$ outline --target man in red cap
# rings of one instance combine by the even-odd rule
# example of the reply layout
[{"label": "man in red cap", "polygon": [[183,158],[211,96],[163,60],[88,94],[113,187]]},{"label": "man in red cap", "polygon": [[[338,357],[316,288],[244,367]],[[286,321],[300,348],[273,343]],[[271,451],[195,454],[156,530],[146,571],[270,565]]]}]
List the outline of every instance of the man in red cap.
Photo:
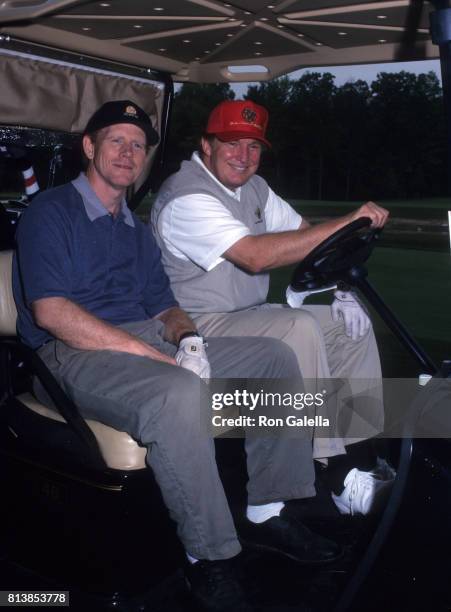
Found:
[{"label": "man in red cap", "polygon": [[[270,146],[266,136],[268,114],[265,108],[250,101],[222,101],[212,110],[198,152],[162,185],[152,212],[153,229],[162,252],[162,260],[178,302],[190,313],[202,334],[218,336],[269,336],[283,340],[296,354],[307,390],[314,392],[326,388],[331,378],[346,379],[349,384],[342,389],[350,388],[353,396],[353,422],[362,425],[360,439],[373,436],[382,430],[383,412],[380,361],[369,317],[351,292],[336,291],[332,306],[303,306],[301,297],[287,290],[289,307],[267,303],[270,270],[299,262],[328,236],[360,217],[369,217],[374,228],[383,227],[389,212],[372,202],[368,202],[348,215],[312,226],[286,202],[271,190],[265,180],[257,175],[262,149]],[[358,440],[346,440],[337,436],[314,438],[314,458],[321,459],[342,455],[340,470],[334,470],[335,481],[331,483],[336,504],[342,513],[367,513],[371,505],[364,500],[369,480],[372,493],[378,488],[378,480],[366,471],[373,467],[374,457],[364,449],[366,457],[359,464],[360,470],[353,470],[356,460],[350,456],[345,460],[345,445]],[[371,425],[356,416],[371,407]],[[352,447],[353,454],[362,457],[362,443]],[[344,396],[337,398],[336,411],[342,406]]]}]

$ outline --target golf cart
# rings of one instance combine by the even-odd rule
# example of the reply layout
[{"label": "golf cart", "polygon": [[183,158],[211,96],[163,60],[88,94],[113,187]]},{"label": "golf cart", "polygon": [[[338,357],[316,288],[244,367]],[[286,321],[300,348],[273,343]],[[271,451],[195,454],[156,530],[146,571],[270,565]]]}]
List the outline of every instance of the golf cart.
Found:
[{"label": "golf cart", "polygon": [[[36,167],[47,159],[42,188],[72,179],[80,171],[79,135],[92,111],[109,99],[133,99],[147,111],[160,135],[160,144],[149,160],[150,173],[128,195],[132,209],[157,182],[164,155],[172,98],[172,78],[182,81],[265,80],[294,68],[351,61],[352,46],[331,39],[333,34],[354,17],[359,61],[391,60],[404,38],[404,23],[413,21],[415,50],[430,58],[437,53],[422,22],[405,2],[359,5],[334,3],[281,2],[271,7],[260,1],[225,4],[208,0],[176,0],[149,7],[146,1],[79,2],[46,0],[42,2],[6,3],[0,7],[2,91],[0,122],[2,146],[26,149]],[[1,301],[0,306],[0,470],[4,494],[0,531],[0,591],[69,591],[72,610],[192,610],[179,570],[183,554],[157,487],[145,462],[145,452],[127,434],[84,420],[35,354],[19,343],[15,335],[15,310],[10,291],[12,233],[25,203],[7,199],[2,224],[9,229],[0,254]],[[450,540],[449,503],[450,452],[447,440],[406,439],[391,441],[388,459],[398,474],[386,505],[378,514],[365,519],[332,516],[306,505],[305,520],[345,544],[346,554],[342,560],[324,570],[298,568],[282,560],[249,555],[243,569],[254,588],[257,605],[263,610],[294,610],[399,609],[408,602],[409,609],[448,609],[451,601],[446,541]],[[370,253],[369,236],[359,236],[352,248],[345,239],[345,267],[317,271],[319,264],[330,263],[328,244],[311,261],[313,270],[299,269],[292,283],[298,288],[313,283],[340,280],[357,285],[357,276],[347,275],[356,263],[362,266]],[[243,502],[234,491],[244,476],[242,447],[239,441],[219,440],[218,453],[224,484],[236,508]],[[419,371],[438,375],[445,382],[450,372],[437,366],[409,339],[422,361]],[[52,401],[53,409],[39,403],[31,392],[31,377],[36,375]],[[382,36],[372,22],[383,7],[393,24],[381,27],[388,44],[376,43]],[[276,51],[272,59],[249,51],[266,45]],[[335,62],[326,61],[326,49],[334,48]],[[250,66],[258,57],[259,68]],[[218,34],[223,42],[216,48]]]}]

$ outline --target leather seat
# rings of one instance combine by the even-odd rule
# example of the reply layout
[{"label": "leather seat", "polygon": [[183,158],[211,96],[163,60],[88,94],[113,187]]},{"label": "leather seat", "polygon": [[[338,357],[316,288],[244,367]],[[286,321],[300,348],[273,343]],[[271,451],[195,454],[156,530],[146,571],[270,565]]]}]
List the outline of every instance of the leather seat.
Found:
[{"label": "leather seat", "polygon": [[[87,424],[96,437],[99,448],[107,467],[119,470],[138,470],[146,467],[145,461],[146,449],[140,446],[125,432],[121,432],[94,420],[86,419]],[[16,326],[17,312],[12,292],[12,264],[13,250],[0,251],[0,336],[16,337]],[[64,422],[64,418],[55,410],[39,402],[31,393],[27,392],[15,397],[30,410],[46,418],[57,421]]]}]

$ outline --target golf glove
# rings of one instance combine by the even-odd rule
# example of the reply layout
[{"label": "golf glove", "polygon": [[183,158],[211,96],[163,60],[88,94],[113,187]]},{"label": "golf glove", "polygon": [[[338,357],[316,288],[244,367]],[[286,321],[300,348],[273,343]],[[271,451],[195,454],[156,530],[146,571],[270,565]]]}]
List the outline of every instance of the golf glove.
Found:
[{"label": "golf glove", "polygon": [[292,289],[290,284],[286,290],[286,297],[287,303],[290,307],[295,308],[300,308],[303,304],[304,301],[309,295],[326,291],[337,288],[335,284],[318,289],[307,291],[301,292],[297,292]]},{"label": "golf glove", "polygon": [[338,321],[341,317],[344,322],[346,335],[354,340],[365,335],[369,330],[371,323],[364,307],[352,292],[338,290],[334,292],[335,298],[331,305],[332,317],[334,321]]},{"label": "golf glove", "polygon": [[207,346],[201,337],[193,336],[181,340],[175,358],[178,365],[182,367],[190,370],[202,378],[210,378],[211,371],[205,348]]}]

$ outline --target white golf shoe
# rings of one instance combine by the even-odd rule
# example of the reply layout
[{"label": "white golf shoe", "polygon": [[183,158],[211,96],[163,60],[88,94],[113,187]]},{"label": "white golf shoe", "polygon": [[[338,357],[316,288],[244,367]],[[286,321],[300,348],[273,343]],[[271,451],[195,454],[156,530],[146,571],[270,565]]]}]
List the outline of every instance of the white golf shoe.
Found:
[{"label": "white golf shoe", "polygon": [[376,508],[385,497],[394,481],[395,471],[384,462],[388,469],[384,474],[381,474],[381,465],[378,460],[378,465],[374,471],[369,472],[361,471],[354,467],[347,475],[344,481],[344,490],[340,496],[332,494],[332,498],[341,514],[346,514],[350,515],[359,514],[365,515]]}]

